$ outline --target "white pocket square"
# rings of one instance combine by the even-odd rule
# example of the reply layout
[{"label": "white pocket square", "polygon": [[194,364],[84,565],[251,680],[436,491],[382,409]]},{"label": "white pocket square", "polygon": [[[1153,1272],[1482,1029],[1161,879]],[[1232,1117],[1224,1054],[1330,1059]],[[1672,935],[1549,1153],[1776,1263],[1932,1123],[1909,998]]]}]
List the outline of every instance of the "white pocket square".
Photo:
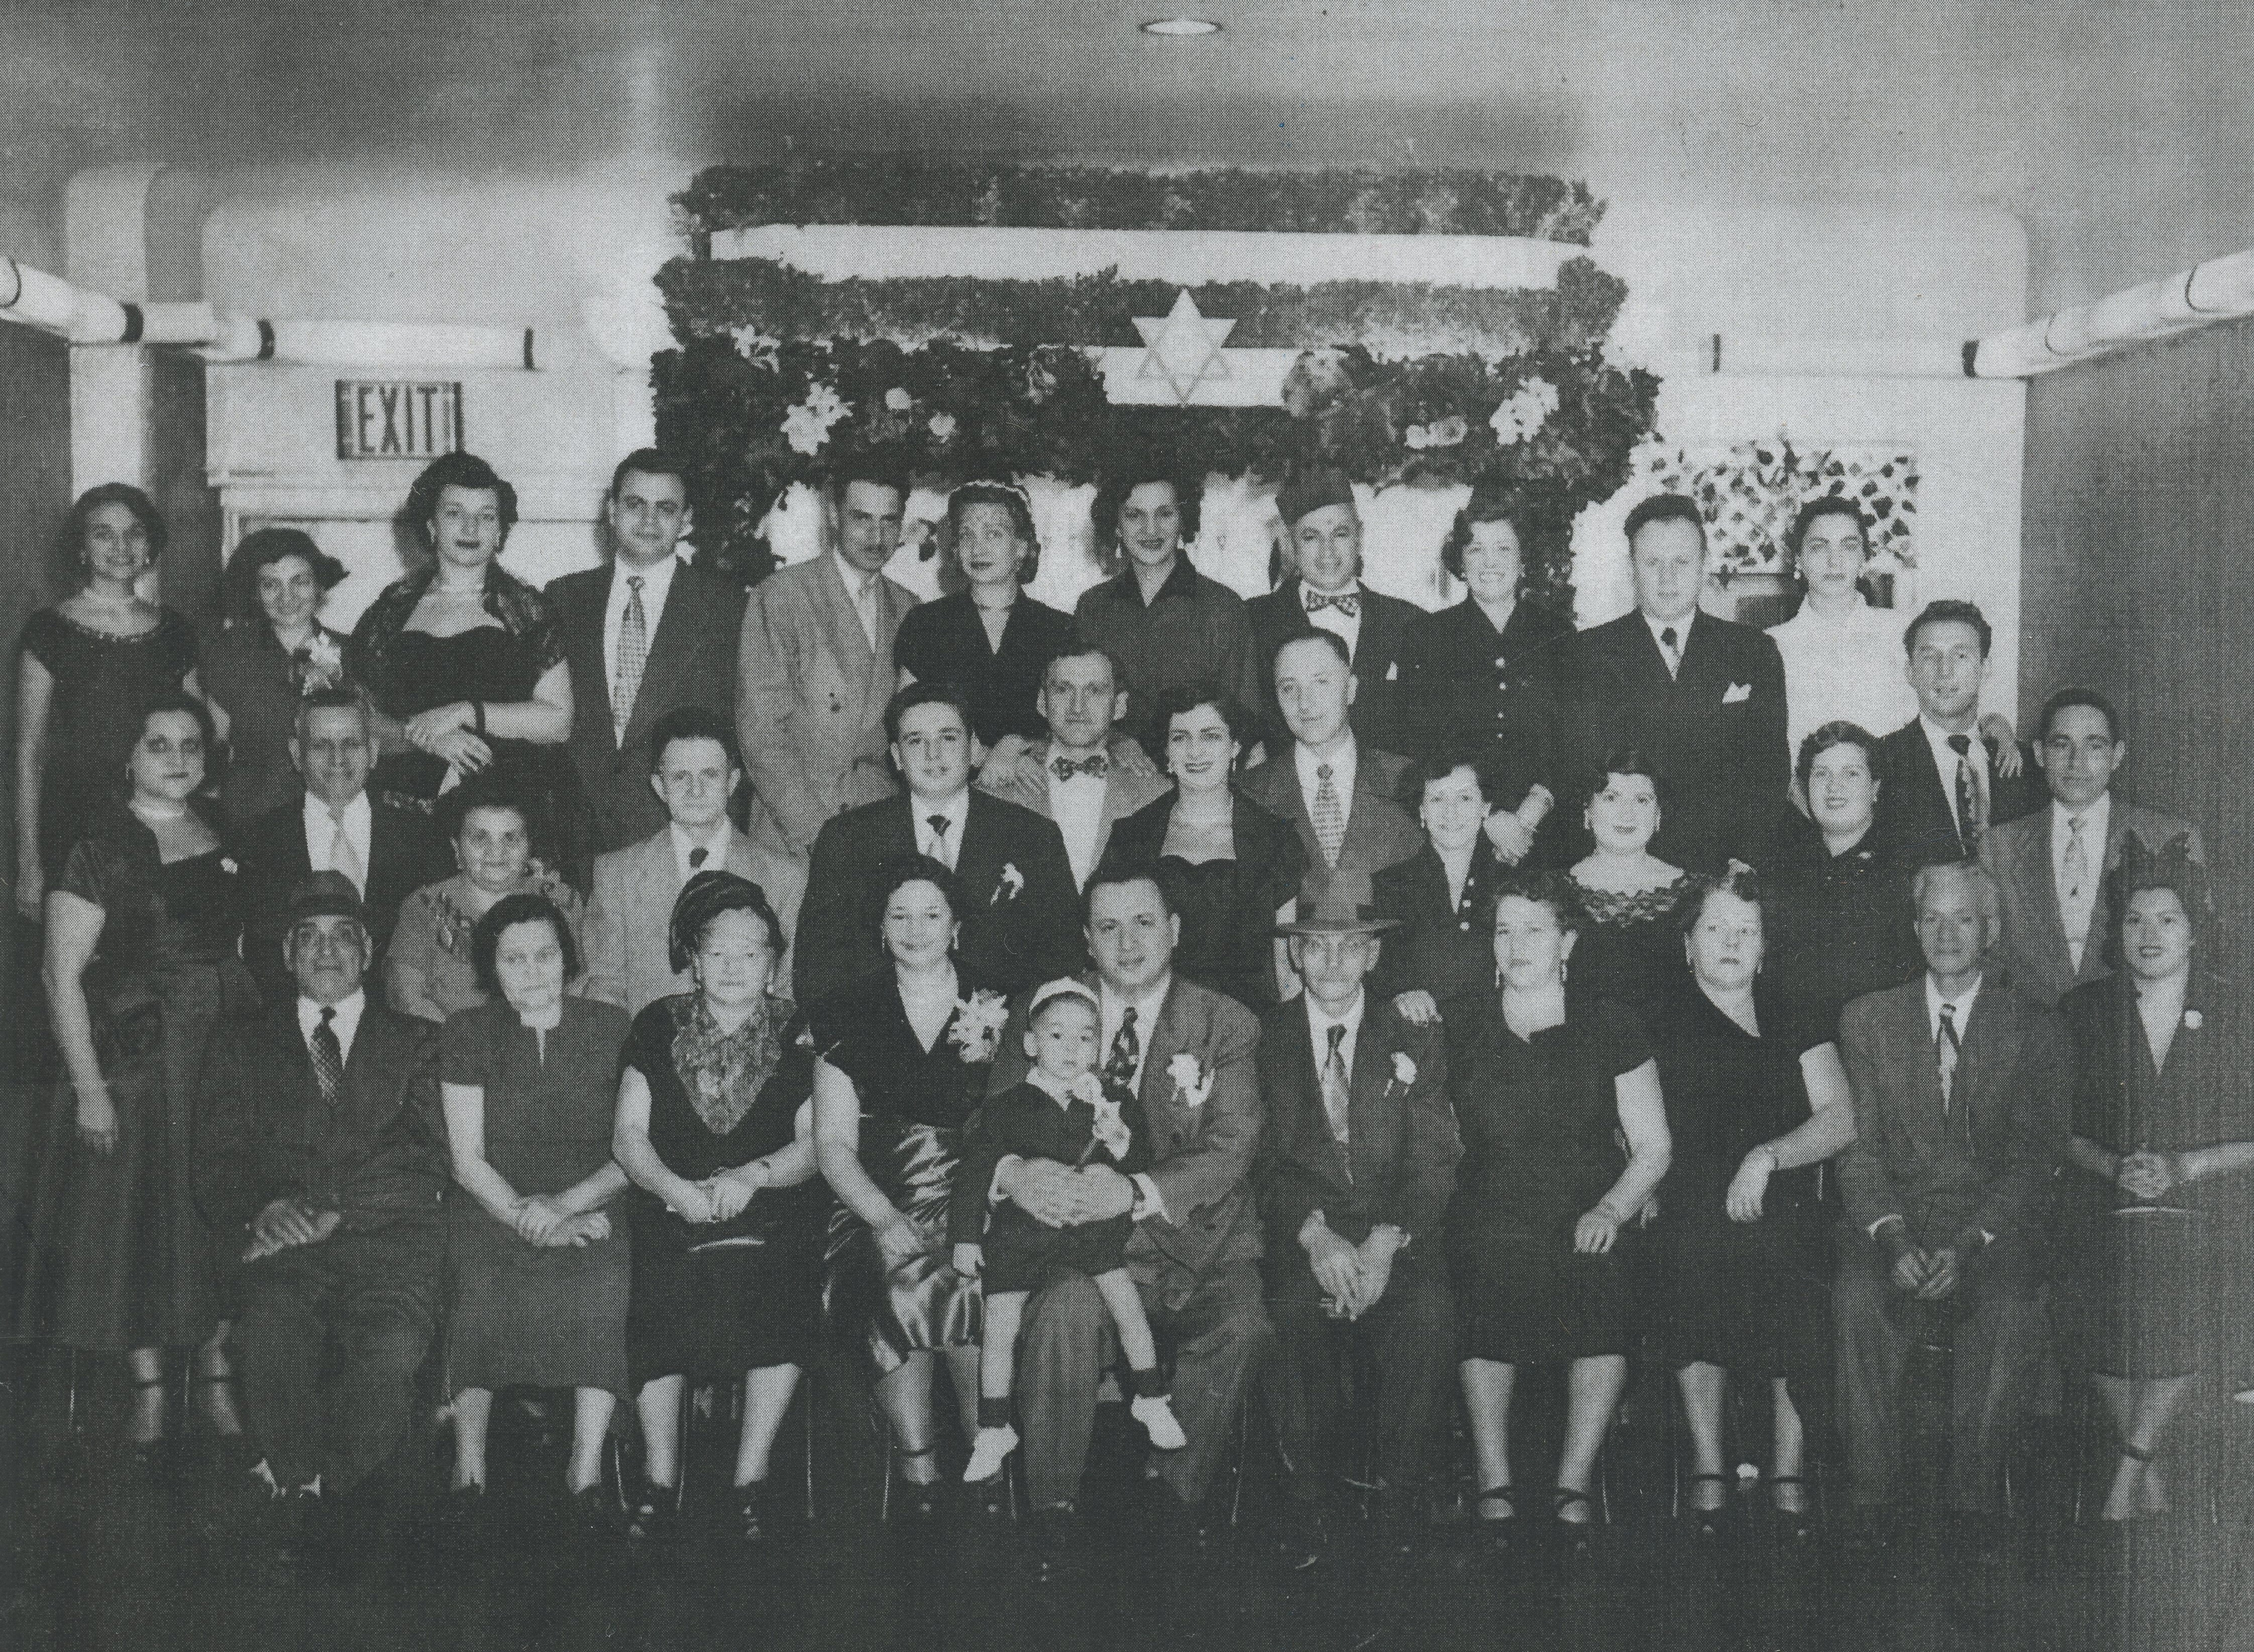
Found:
[{"label": "white pocket square", "polygon": [[1741,703],[1750,699],[1753,691],[1751,683],[1732,683],[1726,690],[1722,698],[1722,704],[1726,705]]},{"label": "white pocket square", "polygon": [[1389,662],[1385,680],[1390,682],[1397,680],[1399,675],[1398,661]]}]

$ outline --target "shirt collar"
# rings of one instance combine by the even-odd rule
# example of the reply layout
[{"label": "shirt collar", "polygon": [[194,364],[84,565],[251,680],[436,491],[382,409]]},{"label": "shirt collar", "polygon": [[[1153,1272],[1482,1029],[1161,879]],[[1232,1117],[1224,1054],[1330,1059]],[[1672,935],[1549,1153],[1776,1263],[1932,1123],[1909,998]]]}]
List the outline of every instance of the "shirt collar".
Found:
[{"label": "shirt collar", "polygon": [[1962,1039],[1968,1026],[1975,1002],[1982,989],[1984,976],[1976,976],[1972,985],[1954,998],[1944,1000],[1929,970],[1924,976],[1925,998],[1930,1032],[1935,1038],[1939,1036],[1941,1010],[1944,1001],[1952,1006],[1958,1035]]},{"label": "shirt collar", "polygon": [[1068,1108],[1075,1098],[1065,1088],[1060,1088],[1057,1082],[1036,1066],[1028,1069],[1026,1082],[1048,1096],[1060,1108]]},{"label": "shirt collar", "polygon": [[967,788],[947,803],[935,805],[909,794],[908,800],[915,828],[919,835],[926,829],[929,817],[935,814],[946,816],[949,822],[950,842],[954,850],[959,853],[962,847],[961,835],[968,816],[970,805],[970,793]]},{"label": "shirt collar", "polygon": [[[345,806],[342,814],[342,822],[348,832],[360,832],[366,830],[372,819],[372,805],[368,793],[364,788]],[[336,819],[330,812],[330,806],[308,791],[303,797],[303,816],[308,827],[332,828]]]},{"label": "shirt collar", "polygon": [[710,830],[708,837],[699,838],[677,822],[668,820],[668,828],[677,866],[686,869],[689,863],[688,858],[693,850],[702,848],[709,851],[706,865],[696,870],[719,870],[724,868],[732,828],[724,815]]},{"label": "shirt collar", "polygon": [[[1175,564],[1152,598],[1151,606],[1167,598],[1186,598],[1194,595],[1197,590],[1198,575],[1186,550],[1177,552]],[[1119,577],[1118,584],[1121,593],[1141,606],[1142,601],[1139,580],[1134,566],[1130,565]]]},{"label": "shirt collar", "polygon": [[[1943,776],[1953,775],[1956,752],[1949,743],[1955,736],[1940,727],[1922,711],[1917,720]],[[1965,753],[1969,758],[1975,750],[1984,753],[1984,743],[1977,726],[1965,732],[1970,740]]]},{"label": "shirt collar", "polygon": [[[2086,841],[2096,846],[2104,845],[2110,825],[2110,789],[2082,810],[2079,816],[2085,823]],[[2076,816],[2054,797],[2052,804],[2052,844],[2054,853],[2062,853],[2071,834],[2069,822]]]},{"label": "shirt collar", "polygon": [[301,1037],[309,1040],[319,1022],[323,1007],[333,1007],[335,1013],[332,1026],[341,1048],[348,1054],[365,1010],[367,1002],[365,989],[361,987],[332,1006],[324,1006],[302,995],[297,999],[297,1012]]},{"label": "shirt collar", "polygon": [[844,584],[849,598],[856,600],[878,580],[882,578],[881,570],[872,573],[865,573],[847,561],[841,552],[832,551],[831,556],[833,563]]},{"label": "shirt collar", "polygon": [[1304,610],[1309,596],[1317,595],[1330,596],[1362,595],[1364,589],[1362,582],[1357,574],[1336,592],[1321,592],[1304,579],[1295,578],[1299,603]]},{"label": "shirt collar", "polygon": [[622,607],[630,597],[628,580],[638,578],[642,579],[645,605],[662,604],[671,583],[682,565],[677,552],[644,569],[613,558],[612,591],[614,600]]},{"label": "shirt collar", "polygon": [[1690,613],[1679,620],[1658,620],[1640,609],[1637,612],[1648,629],[1656,645],[1664,648],[1660,637],[1662,631],[1672,627],[1676,633],[1676,648],[1678,654],[1686,652],[1693,626],[1700,612],[1694,607]]},{"label": "shirt collar", "polygon": [[1334,782],[1340,792],[1342,805],[1353,789],[1358,769],[1358,739],[1350,734],[1338,751],[1326,759],[1319,759],[1310,748],[1296,741],[1292,744],[1295,769],[1303,790],[1311,793],[1320,784],[1317,770],[1325,761],[1332,767]]},{"label": "shirt collar", "polygon": [[1171,972],[1141,997],[1130,999],[1123,997],[1107,982],[1098,979],[1102,1026],[1115,1032],[1125,1009],[1131,1008],[1137,1012],[1138,1032],[1147,1051],[1149,1037],[1172,983]]},{"label": "shirt collar", "polygon": [[1310,997],[1306,1001],[1306,1009],[1312,1032],[1319,1046],[1326,1042],[1328,1027],[1340,1025],[1347,1029],[1347,1040],[1349,1043],[1356,1038],[1366,1014],[1368,995],[1366,988],[1358,992],[1353,1004],[1344,1014],[1334,1016],[1320,1009]]}]

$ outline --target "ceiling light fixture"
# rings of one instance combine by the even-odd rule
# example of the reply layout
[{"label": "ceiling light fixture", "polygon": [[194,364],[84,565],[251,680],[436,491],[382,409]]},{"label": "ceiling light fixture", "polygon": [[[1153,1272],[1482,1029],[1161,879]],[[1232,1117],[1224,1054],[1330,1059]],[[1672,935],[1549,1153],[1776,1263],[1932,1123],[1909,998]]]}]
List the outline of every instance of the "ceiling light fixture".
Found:
[{"label": "ceiling light fixture", "polygon": [[1145,21],[1139,25],[1141,32],[1152,35],[1172,38],[1188,38],[1214,35],[1222,32],[1222,24],[1211,20],[1183,17],[1177,17]]}]

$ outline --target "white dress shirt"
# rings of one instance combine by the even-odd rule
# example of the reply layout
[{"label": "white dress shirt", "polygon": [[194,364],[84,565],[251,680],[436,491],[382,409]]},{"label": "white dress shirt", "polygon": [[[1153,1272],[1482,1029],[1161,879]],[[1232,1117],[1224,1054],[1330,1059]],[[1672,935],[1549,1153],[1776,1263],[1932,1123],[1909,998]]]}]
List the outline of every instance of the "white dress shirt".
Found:
[{"label": "white dress shirt", "polygon": [[[908,800],[913,815],[918,852],[933,858],[954,871],[960,853],[970,807],[970,794],[967,788],[943,802],[934,802],[909,794]],[[948,823],[944,833],[935,830],[929,822],[933,816],[944,816]]]},{"label": "white dress shirt", "polygon": [[1303,743],[1293,742],[1294,762],[1301,794],[1310,822],[1315,818],[1315,801],[1321,783],[1316,769],[1325,762],[1332,768],[1332,783],[1336,791],[1341,812],[1350,824],[1354,787],[1358,770],[1358,740],[1350,737],[1328,758],[1320,758]]},{"label": "white dress shirt", "polygon": [[[1335,593],[1315,593],[1313,588],[1302,582],[1299,598],[1302,612],[1312,625],[1338,636],[1347,645],[1350,658],[1356,654],[1362,620],[1361,608],[1369,601],[1367,590],[1357,578]],[[1338,608],[1326,603],[1319,610],[1308,608],[1306,599],[1310,594],[1337,595],[1356,594],[1360,598],[1355,615],[1349,617]]]},{"label": "white dress shirt", "polygon": [[872,651],[877,649],[878,639],[875,585],[881,574],[866,572],[855,566],[838,552],[832,552],[833,561],[844,584],[849,601],[860,620],[864,635]]},{"label": "white dress shirt", "polygon": [[1334,1017],[1323,1011],[1310,996],[1305,998],[1309,1024],[1311,1044],[1315,1070],[1320,1077],[1329,1059],[1329,1029],[1335,1026],[1346,1028],[1339,1047],[1340,1058],[1349,1077],[1352,1072],[1359,1032],[1363,1020],[1367,999],[1367,992],[1359,992],[1346,1014]]},{"label": "white dress shirt", "polygon": [[1906,618],[1895,611],[1872,607],[1858,592],[1853,607],[1837,618],[1820,614],[1806,601],[1791,619],[1768,630],[1782,659],[1786,686],[1788,748],[1796,755],[1808,733],[1830,721],[1852,721],[1876,736],[1888,733],[1918,714],[1916,697],[1906,679],[1902,636]]},{"label": "white dress shirt", "polygon": [[[683,886],[696,872],[724,870],[731,830],[730,823],[724,816],[702,840],[695,836],[677,822],[668,822],[668,832],[680,882]],[[701,847],[709,852],[702,865],[691,868],[690,852]]]},{"label": "white dress shirt", "polygon": [[297,1015],[301,1034],[310,1054],[310,1040],[318,1024],[324,1007],[332,1007],[335,1012],[332,1026],[345,1061],[348,1062],[367,1002],[364,989],[358,989],[332,1006],[324,1006],[302,995],[297,999]]},{"label": "white dress shirt", "polygon": [[1941,1033],[1941,1009],[1945,1002],[1950,1006],[1960,1045],[1965,1034],[1974,1004],[1981,990],[1983,977],[1976,976],[1971,985],[1953,998],[1944,999],[1929,970],[1924,977],[1926,1006],[1928,1010],[1929,1039],[1937,1045]]},{"label": "white dress shirt", "polygon": [[[1959,755],[1949,743],[1954,736],[1922,714],[1917,720],[1930,748],[1945,794],[1950,802],[1953,818],[1956,816],[1956,780]],[[1977,727],[1965,731],[1970,741],[1964,757],[1970,765],[1982,821],[1993,824],[1991,794],[1990,756],[1985,743]]]},{"label": "white dress shirt", "polygon": [[[339,871],[332,851],[340,818],[332,815],[328,806],[309,792],[303,798],[303,816],[310,873]],[[354,879],[363,899],[372,856],[372,802],[364,789],[343,808],[341,822],[346,838],[358,858],[360,876]]]},{"label": "white dress shirt", "polygon": [[629,578],[641,578],[646,642],[654,643],[673,580],[682,564],[676,556],[669,556],[644,569],[614,559],[604,621],[603,641],[606,683],[615,685],[618,679],[618,654],[620,633],[632,596]]},{"label": "white dress shirt", "polygon": [[2068,888],[2065,862],[2076,816],[2054,798],[2051,808],[2051,865],[2057,903],[2074,970],[2080,970],[2094,914],[2097,880],[2104,874],[2110,813],[2110,790],[2081,811],[2084,873],[2078,896]]},{"label": "white dress shirt", "polygon": [[[1069,780],[1060,780],[1052,767],[1046,770],[1050,816],[1063,838],[1076,886],[1084,887],[1094,868],[1108,789],[1108,779],[1077,771]],[[1053,746],[1050,756],[1057,755]]]},{"label": "white dress shirt", "polygon": [[1673,660],[1670,662],[1670,676],[1678,675],[1682,661],[1686,654],[1693,625],[1699,612],[1695,608],[1682,619],[1662,620],[1638,611],[1663,660],[1668,659],[1668,649],[1662,633],[1671,629],[1675,633],[1676,644]]}]

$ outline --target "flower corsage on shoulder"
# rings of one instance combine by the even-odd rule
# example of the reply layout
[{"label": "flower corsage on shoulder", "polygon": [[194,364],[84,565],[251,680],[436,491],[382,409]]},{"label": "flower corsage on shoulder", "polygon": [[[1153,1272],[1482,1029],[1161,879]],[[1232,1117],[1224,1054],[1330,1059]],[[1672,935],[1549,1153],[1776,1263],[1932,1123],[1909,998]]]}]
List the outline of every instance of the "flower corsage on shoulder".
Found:
[{"label": "flower corsage on shoulder", "polygon": [[1201,1107],[1209,1097],[1214,1082],[1214,1075],[1202,1066],[1196,1055],[1187,1051],[1174,1054],[1168,1065],[1167,1074],[1173,1084],[1175,1098],[1192,1109]]},{"label": "flower corsage on shoulder", "polygon": [[1008,1018],[1007,1003],[998,992],[984,989],[975,991],[968,1000],[957,1000],[948,1038],[966,1064],[976,1065],[991,1062],[998,1052],[1001,1033]]}]

